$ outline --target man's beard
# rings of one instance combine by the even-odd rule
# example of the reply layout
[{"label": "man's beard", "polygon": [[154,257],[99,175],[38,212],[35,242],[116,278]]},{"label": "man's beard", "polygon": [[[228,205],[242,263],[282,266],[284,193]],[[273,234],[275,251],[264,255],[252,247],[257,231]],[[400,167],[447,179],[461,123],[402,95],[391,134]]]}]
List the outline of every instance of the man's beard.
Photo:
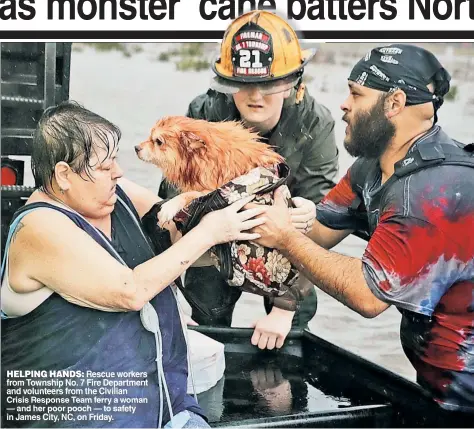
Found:
[{"label": "man's beard", "polygon": [[356,157],[362,157],[376,159],[380,158],[387,148],[395,134],[396,130],[395,126],[386,118],[384,108],[385,96],[381,96],[369,112],[359,112],[353,117],[349,124],[349,134],[344,142],[344,146],[350,155]]}]

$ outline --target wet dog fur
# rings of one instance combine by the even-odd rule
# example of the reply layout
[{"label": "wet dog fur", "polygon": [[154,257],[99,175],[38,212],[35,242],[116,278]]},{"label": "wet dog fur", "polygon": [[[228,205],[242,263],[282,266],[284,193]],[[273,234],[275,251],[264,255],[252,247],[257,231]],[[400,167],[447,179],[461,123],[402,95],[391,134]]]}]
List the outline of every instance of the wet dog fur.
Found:
[{"label": "wet dog fur", "polygon": [[172,184],[178,188],[181,194],[164,204],[159,215],[160,222],[166,222],[172,219],[176,213],[187,205],[194,199],[217,189],[229,181],[247,173],[257,167],[270,167],[284,161],[283,157],[275,152],[270,146],[260,141],[260,135],[244,127],[241,123],[236,121],[216,122],[211,122],[180,116],[167,116],[157,121],[151,130],[148,139],[134,147],[138,157],[143,161],[152,163],[162,169],[164,177]]}]

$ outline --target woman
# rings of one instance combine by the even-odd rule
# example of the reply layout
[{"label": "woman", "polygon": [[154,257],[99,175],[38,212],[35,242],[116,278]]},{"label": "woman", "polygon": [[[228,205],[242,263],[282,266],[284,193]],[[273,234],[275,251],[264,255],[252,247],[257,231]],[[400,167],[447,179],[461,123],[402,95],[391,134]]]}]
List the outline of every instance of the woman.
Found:
[{"label": "woman", "polygon": [[[187,378],[187,350],[173,289],[168,286],[212,246],[228,241],[257,239],[258,235],[245,232],[263,221],[252,219],[263,211],[263,207],[238,212],[250,199],[243,200],[203,218],[199,225],[157,257],[142,231],[140,219],[159,199],[152,193],[122,178],[123,173],[117,162],[120,130],[107,120],[71,101],[45,111],[36,129],[32,157],[32,167],[37,187],[23,208],[15,215],[6,249],[6,263],[2,270],[2,369],[4,378],[14,370],[39,370],[38,388],[31,397],[23,391],[17,397],[29,397],[26,404],[55,406],[58,412],[39,412],[40,420],[28,413],[9,410],[3,427],[161,427],[173,418],[173,427],[208,427],[201,409],[194,398],[186,394]],[[134,408],[121,406],[127,399],[144,398]],[[72,379],[76,382],[75,393],[58,382]],[[42,388],[46,380],[53,391]],[[78,404],[74,397],[82,398],[85,402]],[[11,402],[3,406],[12,409]]]}]

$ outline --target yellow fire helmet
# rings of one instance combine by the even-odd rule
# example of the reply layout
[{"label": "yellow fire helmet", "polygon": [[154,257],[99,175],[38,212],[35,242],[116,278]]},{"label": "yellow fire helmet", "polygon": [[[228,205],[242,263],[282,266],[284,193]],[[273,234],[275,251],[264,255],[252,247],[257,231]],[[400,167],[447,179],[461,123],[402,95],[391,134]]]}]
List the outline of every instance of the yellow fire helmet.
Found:
[{"label": "yellow fire helmet", "polygon": [[316,49],[302,49],[295,31],[285,20],[274,13],[266,11],[252,11],[242,15],[233,21],[226,31],[220,46],[220,55],[212,64],[212,68],[216,75],[211,86],[217,91],[227,93],[237,93],[245,84],[257,84],[265,94],[269,94],[281,91],[296,85],[302,76],[304,68],[316,53]]}]

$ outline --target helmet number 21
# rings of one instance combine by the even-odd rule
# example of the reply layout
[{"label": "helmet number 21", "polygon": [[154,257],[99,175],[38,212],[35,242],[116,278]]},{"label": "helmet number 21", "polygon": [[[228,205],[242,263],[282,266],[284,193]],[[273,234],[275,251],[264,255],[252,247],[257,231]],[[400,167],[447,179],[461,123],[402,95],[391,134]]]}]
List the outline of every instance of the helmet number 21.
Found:
[{"label": "helmet number 21", "polygon": [[[240,67],[245,68],[259,68],[263,67],[263,65],[260,60],[260,51],[255,49],[256,50],[249,51],[251,50],[241,49],[239,53],[240,53]],[[253,62],[249,61],[251,56],[253,56]]]}]

